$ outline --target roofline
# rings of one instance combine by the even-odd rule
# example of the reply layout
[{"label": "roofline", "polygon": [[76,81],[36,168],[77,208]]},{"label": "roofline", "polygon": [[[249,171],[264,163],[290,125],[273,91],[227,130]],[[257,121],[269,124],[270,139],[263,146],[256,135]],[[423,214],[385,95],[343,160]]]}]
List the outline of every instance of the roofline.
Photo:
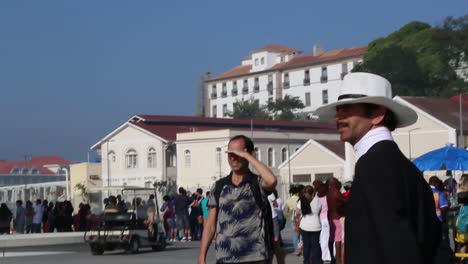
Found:
[{"label": "roofline", "polygon": [[[325,64],[329,64],[331,62],[335,62],[347,59],[360,57],[364,54],[358,55],[345,57],[338,59],[330,60],[326,60],[318,63],[304,64],[288,67],[281,67],[275,68],[275,66],[265,70],[236,75],[228,77],[216,78],[217,77],[206,79],[205,78],[205,83],[209,83],[222,80],[227,80],[232,79],[239,78],[242,76],[246,76],[259,75],[270,72],[280,72],[295,69],[303,68],[309,66],[317,66]],[[308,55],[303,55],[306,56]]]},{"label": "roofline", "polygon": [[398,96],[396,96],[395,95],[394,100],[400,100],[400,103],[402,103],[409,107],[413,108],[417,110],[423,114],[424,116],[437,123],[447,128],[448,129],[455,129],[456,131],[459,129],[450,126],[446,123],[432,115],[431,115],[424,110],[406,100],[402,97]]},{"label": "roofline", "polygon": [[179,122],[182,125],[205,126],[220,127],[220,129],[224,129],[228,128],[232,129],[239,128],[261,128],[267,131],[277,132],[282,129],[287,130],[295,130],[299,131],[307,129],[313,129],[330,130],[330,132],[321,132],[324,133],[328,133],[337,134],[331,130],[335,128],[330,124],[326,123],[322,123],[315,125],[306,125],[314,122],[304,122],[304,125],[298,124],[287,124],[283,123],[279,124],[265,123],[259,123],[255,121],[264,121],[255,119],[252,123],[246,119],[225,119],[225,121],[221,121],[222,119],[217,120],[193,120],[189,121],[173,120],[146,120],[145,123],[150,124],[156,123],[157,124],[170,124],[177,125]]},{"label": "roofline", "polygon": [[141,131],[142,132],[154,137],[159,140],[166,144],[169,142],[169,141],[143,128],[131,123],[129,123],[129,127],[130,126],[136,129]]},{"label": "roofline", "polygon": [[103,143],[107,141],[108,141],[108,139],[114,135],[118,132],[119,132],[126,126],[130,123],[126,122],[120,126],[106,135],[105,137],[100,140],[92,146],[91,145],[90,150],[94,150]]},{"label": "roofline", "polygon": [[[345,159],[343,159],[340,157],[335,153],[321,144],[315,140],[314,139],[310,139],[305,143],[285,161],[278,166],[278,170],[284,167],[298,155],[308,146],[312,144],[313,144],[324,150],[329,153],[340,161],[345,162]],[[325,141],[327,140],[322,140]]]},{"label": "roofline", "polygon": [[[130,123],[130,121],[128,121],[123,124],[108,134],[103,138],[93,145],[90,149],[92,150],[97,149],[102,143],[107,142],[109,138],[110,138],[122,130],[127,126],[128,126],[132,127],[158,139],[167,144],[169,140],[164,139],[153,133],[149,131],[134,124]],[[146,120],[137,115],[135,115],[130,119],[128,120],[132,120],[134,117],[139,118],[143,121]]]}]

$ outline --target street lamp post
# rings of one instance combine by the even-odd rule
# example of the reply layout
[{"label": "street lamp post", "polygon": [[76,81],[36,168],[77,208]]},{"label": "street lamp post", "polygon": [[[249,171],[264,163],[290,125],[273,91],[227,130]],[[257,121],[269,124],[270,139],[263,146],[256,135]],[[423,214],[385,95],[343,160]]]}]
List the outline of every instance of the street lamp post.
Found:
[{"label": "street lamp post", "polygon": [[419,127],[412,129],[408,131],[408,135],[409,151],[409,159],[411,162],[412,157],[411,159],[411,132],[417,130],[421,128]]}]

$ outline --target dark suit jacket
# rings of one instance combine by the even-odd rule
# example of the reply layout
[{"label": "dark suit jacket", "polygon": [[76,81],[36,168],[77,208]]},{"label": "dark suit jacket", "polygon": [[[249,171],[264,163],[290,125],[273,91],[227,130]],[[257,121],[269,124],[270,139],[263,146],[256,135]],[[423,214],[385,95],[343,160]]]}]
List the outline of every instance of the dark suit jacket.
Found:
[{"label": "dark suit jacket", "polygon": [[[392,141],[381,141],[371,147],[369,151],[358,160],[355,170],[355,177],[346,211],[345,230],[345,264],[373,264],[377,263],[400,264],[424,264],[441,263],[435,260],[441,240],[441,225],[435,213],[435,205],[431,189],[419,171],[400,151],[397,145]],[[443,263],[447,263],[448,254]]]}]

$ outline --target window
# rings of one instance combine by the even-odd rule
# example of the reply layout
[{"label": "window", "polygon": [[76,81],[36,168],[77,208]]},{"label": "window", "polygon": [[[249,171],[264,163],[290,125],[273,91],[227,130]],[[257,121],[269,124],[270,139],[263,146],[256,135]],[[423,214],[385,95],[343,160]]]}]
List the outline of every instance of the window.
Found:
[{"label": "window", "polygon": [[152,182],[151,181],[147,181],[144,183],[146,189],[147,188],[151,188],[152,186]]},{"label": "window", "polygon": [[212,88],[211,99],[216,99],[217,97],[216,85],[214,85],[216,84],[212,85]]},{"label": "window", "polygon": [[151,147],[148,152],[148,156],[147,160],[148,164],[148,168],[155,168],[156,166],[156,152],[155,148]]},{"label": "window", "polygon": [[268,75],[268,79],[267,88],[269,95],[273,95],[273,77],[270,73],[270,75]]},{"label": "window", "polygon": [[328,90],[322,90],[322,104],[328,104]]},{"label": "window", "polygon": [[223,104],[223,110],[222,108],[223,113],[222,111],[223,117],[226,117],[228,113],[227,104]]},{"label": "window", "polygon": [[212,117],[217,117],[217,107],[218,106],[214,105],[212,107]]},{"label": "window", "polygon": [[325,65],[323,68],[322,66],[321,73],[321,82],[324,83],[328,81],[327,67]]},{"label": "window", "polygon": [[255,66],[257,66],[259,61],[257,57],[255,60]]},{"label": "window", "polygon": [[285,90],[286,89],[290,87],[289,78],[289,73],[285,73],[284,76],[284,80],[283,84]]},{"label": "window", "polygon": [[232,96],[237,96],[238,92],[237,83],[237,81],[233,81],[233,83]]},{"label": "window", "polygon": [[311,106],[311,99],[310,92],[306,92],[305,95],[305,106]]},{"label": "window", "polygon": [[190,150],[185,150],[184,153],[185,168],[190,168],[191,166],[191,154]]},{"label": "window", "polygon": [[25,167],[25,169],[24,167],[21,171],[21,174],[28,174],[29,173],[29,169]]},{"label": "window", "polygon": [[215,163],[217,168],[220,168],[221,167],[222,157],[222,151],[220,147],[217,147],[215,151]]},{"label": "window", "polygon": [[222,83],[222,92],[221,96],[224,97],[228,96],[227,95],[227,88],[226,83]]},{"label": "window", "polygon": [[311,175],[309,174],[301,174],[297,175],[293,175],[293,183],[305,183],[310,184],[311,182]]},{"label": "window", "polygon": [[285,162],[288,158],[288,152],[286,147],[285,147],[283,148],[282,149],[282,162]]},{"label": "window", "polygon": [[166,166],[169,167],[175,167],[176,165],[176,157],[174,147],[173,145],[169,145],[167,148],[166,153]]},{"label": "window", "polygon": [[39,174],[39,169],[37,168],[32,168],[31,170],[31,174]]},{"label": "window", "polygon": [[256,77],[254,79],[254,92],[257,93],[259,92],[259,79],[260,78]]},{"label": "window", "polygon": [[18,167],[14,167],[11,172],[13,174],[19,174],[20,170]]},{"label": "window", "polygon": [[274,165],[274,152],[272,148],[268,148],[268,157],[267,161],[268,167],[273,167]]},{"label": "window", "polygon": [[345,75],[348,73],[348,67],[347,63],[343,63],[342,66],[341,79],[343,80]]},{"label": "window", "polygon": [[243,94],[247,94],[248,92],[248,80],[246,79],[243,80],[243,85],[242,92]]},{"label": "window", "polygon": [[303,83],[306,87],[306,85],[310,85],[310,70],[308,69],[307,68],[304,72],[304,78]]},{"label": "window", "polygon": [[137,152],[133,149],[131,149],[126,152],[126,168],[136,168],[137,166]]},{"label": "window", "polygon": [[321,182],[326,181],[329,179],[333,177],[333,173],[318,173],[314,175],[316,180],[323,181]]},{"label": "window", "polygon": [[255,147],[254,150],[255,156],[257,160],[261,161],[261,153],[258,147]]},{"label": "window", "polygon": [[116,160],[116,156],[114,151],[110,151],[108,155],[109,162],[115,162]]},{"label": "window", "polygon": [[261,60],[261,61],[262,66],[265,62],[264,57],[262,57]]}]

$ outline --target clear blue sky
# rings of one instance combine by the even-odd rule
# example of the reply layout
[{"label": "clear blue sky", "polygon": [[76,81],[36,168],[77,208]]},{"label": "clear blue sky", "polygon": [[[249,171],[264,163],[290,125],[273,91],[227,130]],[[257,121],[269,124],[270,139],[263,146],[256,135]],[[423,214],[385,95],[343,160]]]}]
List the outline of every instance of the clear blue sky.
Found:
[{"label": "clear blue sky", "polygon": [[135,114],[194,115],[196,88],[198,77],[208,69],[215,75],[239,64],[242,57],[267,44],[286,45],[309,53],[314,44],[322,44],[326,50],[364,45],[376,38],[385,36],[409,22],[417,20],[433,25],[441,23],[446,16],[461,16],[468,11],[466,0],[401,0],[383,1],[379,0],[353,1],[217,1],[213,0],[191,1],[157,1],[83,0],[77,1],[14,0],[0,2],[0,159],[21,160],[24,154],[41,155],[60,155],[72,161],[85,161],[89,147]]}]

